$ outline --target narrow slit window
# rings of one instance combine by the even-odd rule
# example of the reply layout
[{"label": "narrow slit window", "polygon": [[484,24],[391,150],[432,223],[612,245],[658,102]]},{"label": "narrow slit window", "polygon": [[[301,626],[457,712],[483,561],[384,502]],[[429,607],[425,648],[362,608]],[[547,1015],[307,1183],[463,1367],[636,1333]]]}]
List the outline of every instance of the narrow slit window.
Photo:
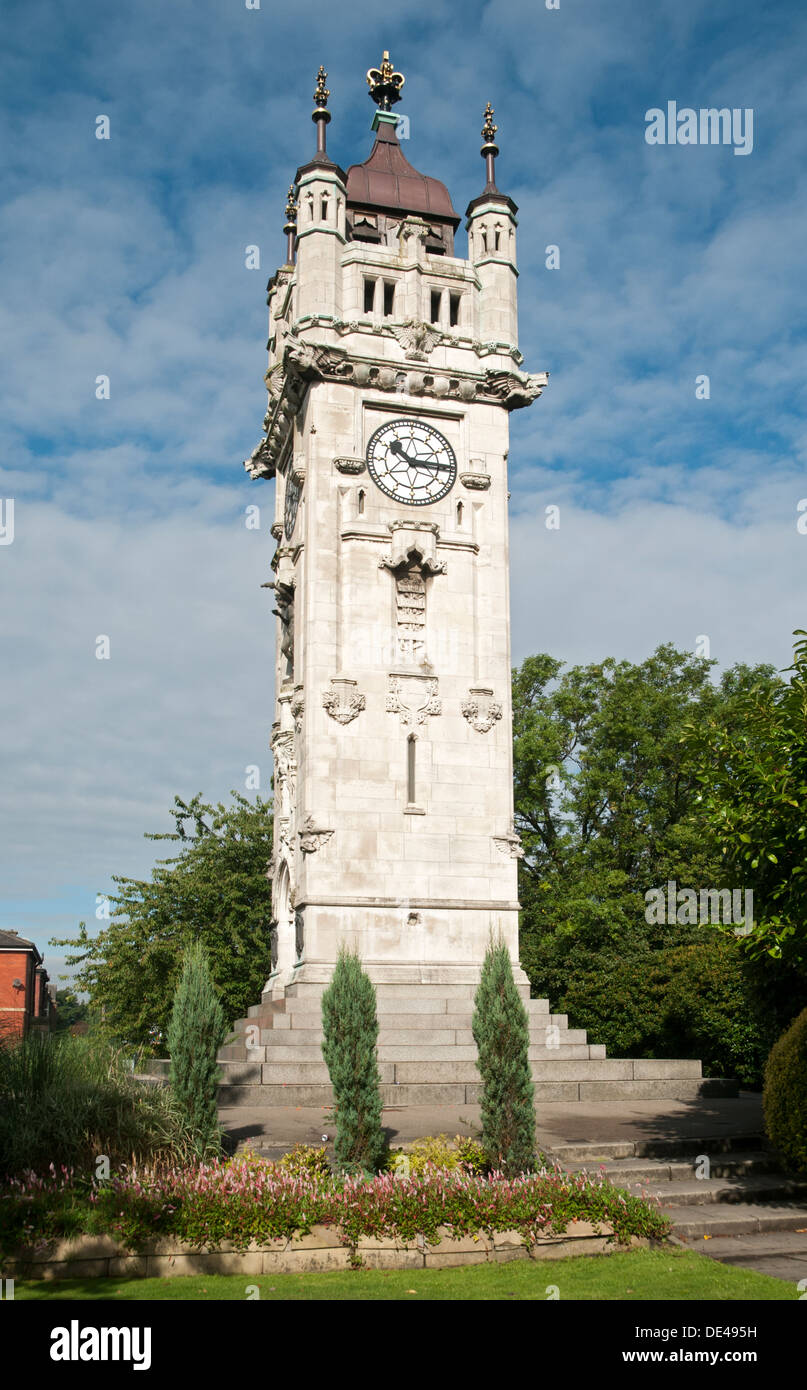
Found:
[{"label": "narrow slit window", "polygon": [[460,294],[451,294],[449,303],[450,315],[450,326],[458,326],[460,317]]},{"label": "narrow slit window", "polygon": [[495,249],[497,252],[500,248],[500,243],[501,235],[500,230],[497,229],[495,233]]},{"label": "narrow slit window", "polygon": [[438,323],[440,319],[442,295],[442,291],[431,291],[431,298],[430,318],[432,323]]},{"label": "narrow slit window", "polygon": [[363,516],[365,508],[365,497],[366,495],[364,490],[360,489],[358,493],[358,514]]},{"label": "narrow slit window", "polygon": [[320,206],[320,216],[321,220],[326,221],[328,220],[328,198],[322,196]]},{"label": "narrow slit window", "polygon": [[414,805],[416,800],[416,740],[414,735],[410,735],[407,741],[407,799],[409,805]]},{"label": "narrow slit window", "polygon": [[364,283],[364,313],[373,314],[375,299],[375,279],[369,278],[365,278]]},{"label": "narrow slit window", "polygon": [[395,282],[384,282],[384,298],[383,311],[385,317],[392,317],[394,310]]},{"label": "narrow slit window", "polygon": [[463,505],[462,501],[458,501],[457,506],[457,524],[458,528],[462,528],[463,518]]}]

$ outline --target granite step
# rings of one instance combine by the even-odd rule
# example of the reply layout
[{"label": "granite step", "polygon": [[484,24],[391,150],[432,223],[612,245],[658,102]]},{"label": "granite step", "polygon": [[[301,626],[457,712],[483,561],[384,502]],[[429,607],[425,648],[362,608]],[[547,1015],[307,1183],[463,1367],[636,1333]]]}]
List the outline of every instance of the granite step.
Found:
[{"label": "granite step", "polygon": [[[737,1096],[736,1083],[721,1079],[703,1080],[683,1078],[665,1081],[571,1081],[559,1082],[535,1081],[534,1086],[536,1103],[559,1104],[594,1101],[671,1099],[695,1102],[706,1096]],[[333,1107],[333,1094],[330,1085],[308,1081],[294,1082],[256,1084],[222,1084],[219,1089],[219,1104],[227,1107],[244,1106],[256,1109],[279,1107]],[[479,1105],[481,1097],[481,1082],[429,1082],[383,1083],[380,1088],[383,1102],[386,1107]]]},{"label": "granite step", "polygon": [[[379,1028],[378,1045],[390,1046],[401,1045],[475,1046],[472,1029],[465,1027],[388,1027],[384,1024]],[[321,1026],[272,1028],[260,1028],[254,1022],[245,1029],[230,1035],[228,1045],[284,1047],[295,1044],[321,1042],[324,1035]],[[548,1047],[587,1045],[586,1030],[564,1030],[559,1028],[551,1033],[545,1028],[529,1028],[530,1045]]]},{"label": "granite step", "polygon": [[712,1179],[742,1178],[754,1175],[780,1174],[781,1166],[774,1152],[762,1150],[732,1153],[709,1153],[708,1144],[715,1141],[706,1141],[701,1153],[690,1158],[659,1158],[627,1157],[618,1162],[582,1164],[574,1161],[563,1165],[570,1172],[595,1172],[613,1182],[636,1191],[639,1185],[650,1187],[669,1182],[684,1183],[707,1180],[696,1175],[705,1169],[702,1160],[704,1155],[708,1157],[708,1177]]},{"label": "granite step", "polygon": [[[651,1086],[679,1080],[700,1080],[700,1063],[688,1061],[646,1062],[636,1059],[598,1059],[587,1055],[568,1059],[558,1058],[554,1052],[543,1048],[535,1058],[531,1057],[531,1071],[535,1081],[584,1083],[601,1082],[625,1083],[635,1082]],[[381,1058],[379,1064],[381,1071],[395,1067],[395,1074],[381,1079],[402,1082],[474,1082],[479,1080],[476,1049],[451,1048],[444,1059],[436,1058],[437,1049],[424,1049],[424,1057],[398,1060]],[[263,1082],[294,1082],[327,1080],[327,1071],[319,1048],[312,1046],[310,1055],[292,1060],[294,1049],[283,1049],[283,1059],[277,1060],[277,1051],[270,1049],[271,1060],[262,1064],[262,1075],[257,1074],[261,1069],[257,1061],[225,1060],[220,1063],[223,1082],[248,1081],[252,1084]],[[301,1073],[304,1068],[314,1069],[309,1077]],[[246,1070],[250,1073],[248,1078],[239,1075]]]},{"label": "granite step", "polygon": [[570,1141],[551,1144],[547,1152],[564,1165],[587,1166],[609,1165],[623,1159],[653,1159],[657,1158],[680,1159],[702,1153],[727,1159],[749,1153],[753,1154],[770,1152],[765,1136],[760,1133],[747,1133],[736,1135],[722,1133],[715,1135],[682,1135],[664,1138],[651,1138],[632,1141]]},{"label": "granite step", "polygon": [[681,1240],[726,1235],[742,1235],[776,1231],[790,1231],[807,1232],[807,1204],[795,1202],[790,1203],[761,1202],[735,1205],[691,1206],[682,1205],[670,1206],[663,1204],[663,1210],[673,1223],[673,1233]]},{"label": "granite step", "polygon": [[[295,1034],[289,1033],[273,1040],[271,1045],[259,1045],[251,1048],[235,1045],[222,1047],[219,1054],[219,1062],[264,1062],[282,1065],[289,1062],[320,1062],[323,1056],[320,1042],[299,1043]],[[380,1038],[377,1050],[378,1061],[396,1063],[419,1062],[432,1066],[436,1066],[471,1063],[475,1068],[478,1052],[474,1044],[461,1046],[453,1042],[416,1045],[386,1042]],[[529,1060],[539,1062],[590,1060],[591,1050],[587,1044],[573,1044],[549,1047],[544,1044],[532,1044],[528,1050]]]},{"label": "granite step", "polygon": [[[759,1136],[695,1136],[665,1141],[668,1154],[654,1158],[638,1155],[617,1158],[600,1165],[598,1172],[615,1186],[655,1201],[672,1223],[672,1240],[715,1258],[792,1279],[807,1278],[807,1178],[782,1173],[776,1154]],[[563,1153],[567,1171],[580,1171],[580,1149],[626,1147],[618,1144],[553,1146],[553,1158]],[[709,1156],[708,1177],[698,1177],[704,1155]],[[584,1165],[589,1172],[595,1171],[593,1161]]]},{"label": "granite step", "polygon": [[663,1205],[674,1203],[676,1207],[688,1207],[715,1204],[729,1204],[733,1205],[765,1203],[793,1199],[802,1203],[807,1197],[807,1181],[787,1177],[780,1172],[752,1173],[737,1177],[692,1179],[691,1170],[687,1181],[678,1177],[661,1183],[652,1179],[637,1181],[612,1175],[609,1180],[633,1194],[659,1200]]}]

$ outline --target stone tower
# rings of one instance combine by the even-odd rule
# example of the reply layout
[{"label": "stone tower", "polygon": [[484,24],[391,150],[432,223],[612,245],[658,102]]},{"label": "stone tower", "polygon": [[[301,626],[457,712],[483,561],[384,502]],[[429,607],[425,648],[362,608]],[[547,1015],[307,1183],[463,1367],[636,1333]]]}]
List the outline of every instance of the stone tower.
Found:
[{"label": "stone tower", "polygon": [[287,208],[287,262],[271,279],[267,432],[246,466],[254,478],[276,477],[274,587],[277,634],[274,752],[276,809],[273,875],[276,963],[268,988],[328,980],[341,942],[356,948],[375,982],[475,982],[490,934],[502,934],[517,961],[517,841],[513,828],[508,567],[507,465],[509,412],[538,398],[547,378],[522,373],[517,331],[516,206],[495,184],[496,130],[488,107],[483,133],[488,183],[467,209],[468,257],[457,255],[453,239],[460,223],[445,185],[415,170],[401,151],[392,107],[404,82],[386,56],[368,75],[376,140],[368,159],[344,172],[326,153],[327,95],[323,69],[315,92],[316,155],[297,172]]},{"label": "stone tower", "polygon": [[321,996],[343,943],[357,949],[377,988],[378,1062],[385,1105],[474,1104],[481,1092],[472,1029],[473,996],[490,933],[506,940],[528,1016],[536,1100],[558,1101],[671,1096],[690,1099],[701,1093],[700,1062],[611,1060],[543,999],[529,999],[529,983],[518,965],[517,840],[513,826],[508,565],[508,414],[540,396],[547,376],[522,373],[517,340],[516,206],[495,184],[496,128],[488,105],[482,133],[487,183],[467,209],[468,257],[454,254],[459,221],[445,185],[414,170],[400,149],[392,110],[404,81],[385,55],[368,74],[376,141],[368,158],[345,172],[327,155],[328,95],[322,68],[315,92],[316,154],[296,172],[286,210],[287,261],[271,279],[266,432],[245,466],[253,478],[276,478],[273,575],[267,583],[277,618],[274,753],[273,969],[264,991],[221,1052],[221,1103],[254,1106],[328,1106],[333,1097],[321,1050]]}]

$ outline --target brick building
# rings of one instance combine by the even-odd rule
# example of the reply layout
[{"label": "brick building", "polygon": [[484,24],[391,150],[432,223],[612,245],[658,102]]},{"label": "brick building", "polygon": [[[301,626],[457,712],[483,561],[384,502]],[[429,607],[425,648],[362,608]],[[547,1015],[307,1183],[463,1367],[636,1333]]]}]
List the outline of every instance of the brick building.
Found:
[{"label": "brick building", "polygon": [[6,1036],[23,1037],[32,1029],[49,1031],[55,1020],[55,986],[49,985],[49,977],[43,963],[43,958],[34,943],[19,936],[16,931],[0,930],[0,1042]]}]

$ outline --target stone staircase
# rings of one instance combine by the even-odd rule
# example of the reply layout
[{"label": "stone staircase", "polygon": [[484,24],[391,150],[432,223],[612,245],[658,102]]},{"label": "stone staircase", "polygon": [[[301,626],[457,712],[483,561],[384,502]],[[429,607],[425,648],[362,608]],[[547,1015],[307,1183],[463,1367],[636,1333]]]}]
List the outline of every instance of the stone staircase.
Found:
[{"label": "stone staircase", "polygon": [[[611,1182],[638,1195],[656,1199],[673,1224],[672,1235],[676,1242],[719,1261],[796,1281],[807,1278],[807,1179],[788,1176],[762,1136],[745,1135],[737,1138],[697,1138],[630,1145],[618,1143],[577,1143],[554,1145],[549,1154],[569,1171],[601,1171]],[[708,1176],[697,1176],[704,1168],[701,1156],[708,1156]]]},{"label": "stone staircase", "polygon": [[[471,1025],[475,985],[470,983],[376,983],[379,1026],[378,1057],[384,1106],[477,1104],[481,1089]],[[222,1076],[219,1101],[222,1106],[280,1107],[330,1106],[334,1099],[322,1055],[321,1000],[324,984],[290,984],[282,998],[266,998],[235,1024],[234,1032],[219,1054]],[[700,1061],[608,1059],[603,1046],[588,1043],[585,1031],[569,1029],[567,1016],[550,1014],[548,1000],[530,1000],[527,986],[518,986],[529,1017],[531,1062],[536,1102],[670,1098],[689,1101],[705,1095],[736,1096],[736,1083],[723,1080],[703,1080]]]}]

